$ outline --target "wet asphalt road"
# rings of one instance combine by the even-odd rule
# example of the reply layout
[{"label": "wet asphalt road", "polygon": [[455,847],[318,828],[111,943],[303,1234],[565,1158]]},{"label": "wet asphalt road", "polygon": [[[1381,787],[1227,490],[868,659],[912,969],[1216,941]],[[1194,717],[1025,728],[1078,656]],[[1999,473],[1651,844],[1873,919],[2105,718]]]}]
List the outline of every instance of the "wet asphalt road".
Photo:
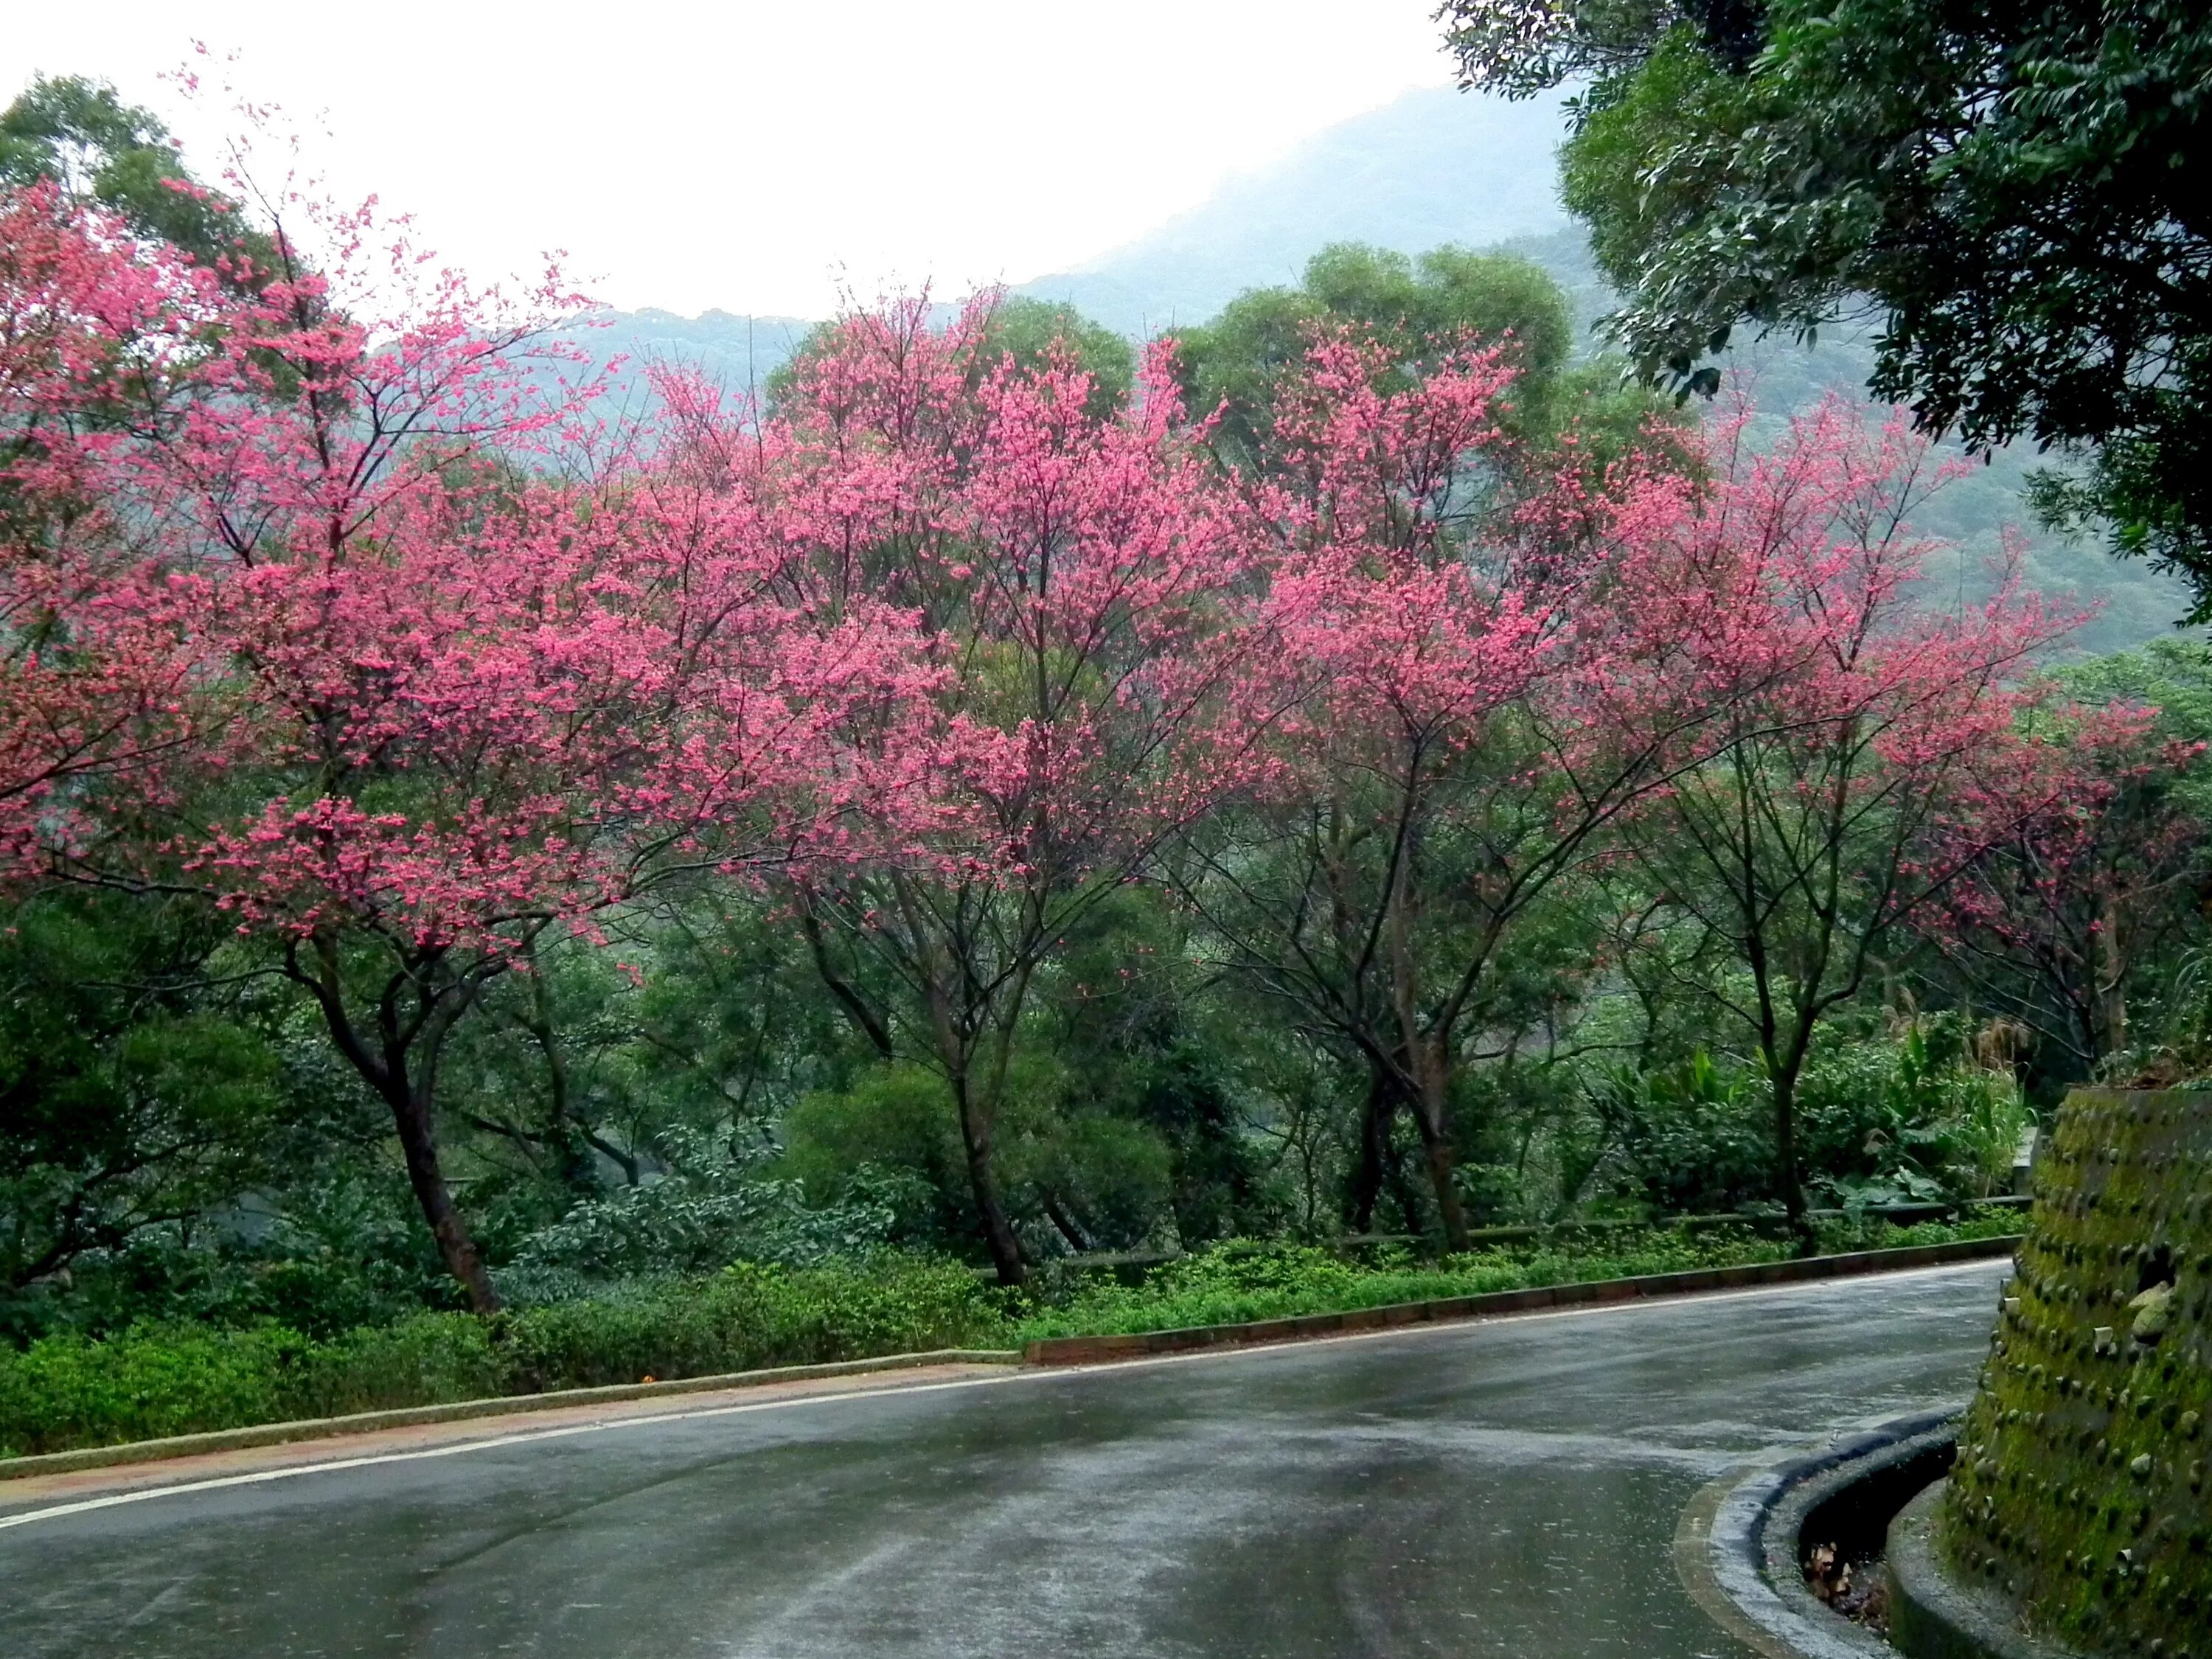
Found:
[{"label": "wet asphalt road", "polygon": [[1014,1373],[1002,1380],[635,1425],[128,1504],[0,1530],[0,1654],[9,1659],[361,1655],[559,1659],[827,1659],[830,1656],[1335,1658],[1421,1655],[1661,1658],[1741,1655],[1675,1582],[1668,1550],[1680,1512],[1702,1483],[1746,1459],[1862,1419],[1964,1396],[1986,1346],[2002,1262],[1958,1269],[1073,1373]]}]

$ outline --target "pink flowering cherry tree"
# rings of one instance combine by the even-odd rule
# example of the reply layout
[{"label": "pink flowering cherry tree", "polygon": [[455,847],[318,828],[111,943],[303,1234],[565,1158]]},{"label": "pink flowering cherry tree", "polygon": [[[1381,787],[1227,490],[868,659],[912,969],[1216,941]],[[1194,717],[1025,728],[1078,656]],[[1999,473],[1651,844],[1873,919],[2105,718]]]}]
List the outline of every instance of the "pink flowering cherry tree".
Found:
[{"label": "pink flowering cherry tree", "polygon": [[173,431],[205,391],[206,332],[224,324],[232,302],[218,281],[166,249],[139,245],[117,221],[73,207],[51,185],[0,192],[0,875],[19,877],[42,866],[49,843],[75,844],[90,832],[86,792],[106,787],[160,794],[171,769],[222,727],[227,706],[192,629],[200,595],[193,575],[167,559],[163,517],[118,488],[118,468],[148,431]]},{"label": "pink flowering cherry tree", "polygon": [[1321,1045],[1366,1073],[1368,1085],[1351,1224],[1370,1225],[1394,1119],[1409,1113],[1419,1133],[1436,1209],[1449,1244],[1464,1249],[1468,1228],[1455,1169],[1454,1102],[1477,1054],[1507,954],[1533,908],[1601,845],[1601,833],[1623,809],[1694,756],[1685,745],[1709,713],[1692,700],[1657,708],[1636,694],[1664,679],[1669,586],[1679,575],[1665,535],[1680,502],[1633,464],[1608,485],[1568,458],[1556,476],[1510,495],[1502,415],[1513,376],[1498,349],[1442,342],[1425,375],[1395,390],[1389,354],[1354,331],[1320,332],[1273,414],[1281,465],[1245,485],[1246,503],[1270,556],[1277,692],[1297,700],[1273,744],[1281,764],[1242,811],[1224,815],[1198,839],[1188,890],[1226,958]]},{"label": "pink flowering cherry tree", "polygon": [[1772,1095],[1777,1188],[1801,1237],[1808,1234],[1796,1146],[1797,1090],[1821,1019],[1857,994],[1917,921],[1930,920],[1977,860],[2064,795],[2069,775],[2024,717],[2033,659],[2071,626],[2006,582],[1985,605],[1941,608],[1924,602],[1918,581],[1931,544],[1911,533],[1911,516],[1943,476],[1901,420],[1869,432],[1852,410],[1833,402],[1802,420],[1769,453],[1753,453],[1740,419],[1711,445],[1711,486],[1690,496],[1674,534],[1691,603],[1669,621],[1680,643],[1669,684],[1644,707],[1664,721],[1675,698],[1720,711],[1698,761],[1625,822],[1626,843],[1672,912],[1723,945],[1743,973],[1713,993],[1752,1039]]},{"label": "pink flowering cherry tree", "polygon": [[[1036,984],[1073,928],[1103,900],[1145,872],[1164,842],[1235,789],[1258,757],[1255,740],[1272,716],[1264,697],[1249,695],[1255,652],[1246,610],[1256,574],[1233,505],[1183,425],[1164,359],[1155,356],[1127,409],[1102,410],[1091,379],[1065,351],[1024,369],[990,345],[988,295],[940,331],[916,301],[846,317],[800,365],[776,430],[784,477],[783,522],[842,590],[874,592],[915,615],[944,678],[936,693],[927,793],[878,817],[878,855],[800,884],[797,900],[826,981],[866,1036],[887,1056],[902,1042],[945,1078],[986,1243],[1003,1283],[1021,1283],[1028,1266],[998,1177],[994,1137]],[[861,962],[890,993],[873,1000],[862,989]]]},{"label": "pink flowering cherry tree", "polygon": [[826,615],[787,577],[793,550],[703,466],[697,445],[635,434],[606,447],[621,466],[581,473],[570,463],[582,392],[564,385],[565,355],[541,348],[543,320],[570,302],[551,283],[514,308],[427,263],[362,214],[321,220],[321,257],[304,263],[280,214],[271,238],[278,266],[229,286],[184,369],[193,395],[78,449],[85,493],[144,540],[142,578],[96,584],[70,617],[78,639],[105,607],[176,647],[224,712],[155,787],[109,757],[89,801],[106,831],[63,835],[52,811],[32,828],[53,868],[79,879],[188,890],[220,905],[313,1000],[338,1052],[389,1109],[413,1190],[447,1265],[479,1311],[498,1297],[441,1164],[435,1121],[439,1066],[450,1035],[495,978],[526,965],[547,928],[593,934],[599,918],[682,872],[787,863],[825,844],[862,780],[838,736],[855,709],[876,725],[912,678],[907,629],[896,614],[864,602]]},{"label": "pink flowering cherry tree", "polygon": [[2036,711],[2033,720],[2045,739],[2027,757],[2053,770],[2029,801],[2033,810],[2009,817],[1995,835],[1969,834],[1968,864],[1936,911],[1919,924],[1984,1006],[2008,1018],[2042,1050],[2037,1063],[2058,1077],[2086,1077],[2130,1043],[2128,995],[2131,976],[2192,912],[2176,898],[2202,890],[2212,869],[2212,853],[2192,799],[2204,775],[2203,744],[2160,734],[2151,709],[2124,702],[2100,708],[2054,707]]}]

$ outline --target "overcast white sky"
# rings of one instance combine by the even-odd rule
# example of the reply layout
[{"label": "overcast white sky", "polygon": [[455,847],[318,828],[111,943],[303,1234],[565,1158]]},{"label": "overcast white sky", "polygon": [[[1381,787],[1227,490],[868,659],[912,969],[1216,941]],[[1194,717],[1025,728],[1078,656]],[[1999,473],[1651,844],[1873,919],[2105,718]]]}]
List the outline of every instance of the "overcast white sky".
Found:
[{"label": "overcast white sky", "polygon": [[15,6],[0,39],[0,95],[11,98],[35,71],[101,76],[158,112],[204,161],[228,112],[215,97],[188,105],[156,77],[187,60],[195,40],[238,57],[229,72],[240,92],[282,106],[341,198],[368,193],[416,215],[425,240],[481,276],[534,268],[544,249],[566,247],[573,273],[611,304],[819,316],[843,283],[863,294],[929,279],[942,291],[1042,275],[1105,251],[1202,198],[1225,173],[1261,164],[1307,134],[1449,75],[1429,0],[860,0],[827,3],[641,0],[586,7],[556,0],[384,0],[366,8],[305,6],[291,0],[84,0]]}]

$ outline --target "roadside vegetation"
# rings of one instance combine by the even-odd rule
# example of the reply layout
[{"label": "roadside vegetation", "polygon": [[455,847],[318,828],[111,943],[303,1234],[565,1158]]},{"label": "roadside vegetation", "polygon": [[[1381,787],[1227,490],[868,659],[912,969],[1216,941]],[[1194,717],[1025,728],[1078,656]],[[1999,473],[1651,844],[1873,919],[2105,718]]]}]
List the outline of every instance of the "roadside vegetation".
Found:
[{"label": "roadside vegetation", "polygon": [[[1933,1236],[1881,1219],[1899,1205],[1954,1212],[2012,1188],[2030,1133],[2081,1079],[2212,1074],[2212,652],[2193,635],[2103,659],[2074,652],[2075,613],[1993,572],[1972,592],[1923,576],[1938,550],[1913,528],[1947,474],[1904,414],[1685,406],[1578,349],[1557,287],[1510,252],[1325,248],[1302,276],[1142,350],[1064,309],[987,293],[956,313],[896,296],[821,325],[751,404],[671,368],[607,431],[562,332],[577,295],[480,292],[364,216],[190,173],[151,118],[83,82],[39,82],[0,117],[0,1449],[9,1453],[458,1398],[1336,1309]],[[1606,214],[1648,87],[1578,139],[1583,207]],[[2156,508],[2165,448],[2051,496],[2072,514]],[[2177,507],[2132,544],[2188,569],[2198,521]],[[1695,44],[1677,30],[1622,60],[1661,89]],[[1470,75],[1520,36],[1458,6]],[[1665,228],[1598,244],[1620,276]]]},{"label": "roadside vegetation", "polygon": [[[1720,1226],[1571,1231],[1423,1261],[1401,1242],[1364,1247],[1354,1257],[1315,1246],[1235,1239],[1150,1268],[1068,1273],[1010,1294],[963,1265],[897,1253],[799,1271],[742,1263],[710,1274],[636,1280],[586,1297],[507,1310],[489,1320],[459,1312],[420,1312],[317,1339],[272,1321],[230,1329],[142,1320],[102,1339],[59,1332],[0,1355],[0,1459],[314,1417],[949,1349],[1006,1349],[1040,1338],[1170,1329],[1784,1259],[1795,1245],[1724,1217]],[[2018,1213],[2003,1210],[1900,1225],[1874,1217],[1829,1218],[1820,1226],[1824,1253],[2009,1235],[2020,1226]]]}]

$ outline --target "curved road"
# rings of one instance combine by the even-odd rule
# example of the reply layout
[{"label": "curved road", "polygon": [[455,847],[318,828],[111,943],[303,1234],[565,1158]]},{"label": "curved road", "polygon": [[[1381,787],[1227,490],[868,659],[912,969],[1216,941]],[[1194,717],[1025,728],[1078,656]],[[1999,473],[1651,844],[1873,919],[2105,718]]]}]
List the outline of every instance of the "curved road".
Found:
[{"label": "curved road", "polygon": [[1856,1421],[1966,1394],[1986,1346],[2002,1263],[1069,1372],[1034,1372],[621,1424],[559,1437],[509,1440],[40,1518],[0,1516],[0,1650],[10,1659],[363,1655],[556,1659],[814,1659],[833,1656],[1327,1659],[1419,1655],[1741,1659],[1675,1583],[1668,1551],[1680,1511],[1701,1484],[1738,1462]]}]

